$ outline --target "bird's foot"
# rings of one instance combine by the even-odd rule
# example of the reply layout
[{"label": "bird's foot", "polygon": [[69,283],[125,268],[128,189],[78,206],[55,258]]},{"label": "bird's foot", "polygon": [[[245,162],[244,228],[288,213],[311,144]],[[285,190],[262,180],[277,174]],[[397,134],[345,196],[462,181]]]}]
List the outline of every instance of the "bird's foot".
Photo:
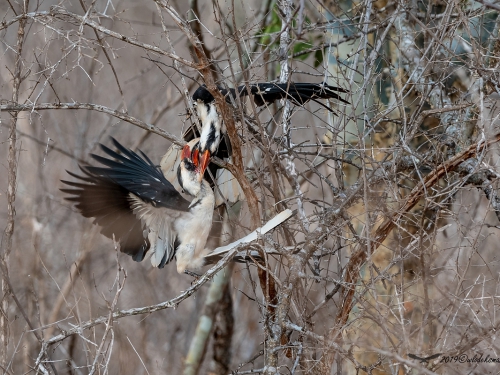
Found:
[{"label": "bird's foot", "polygon": [[189,270],[185,269],[184,272],[186,274],[193,277],[194,279],[191,284],[191,285],[196,282],[198,281],[198,279],[202,276],[198,274]]}]

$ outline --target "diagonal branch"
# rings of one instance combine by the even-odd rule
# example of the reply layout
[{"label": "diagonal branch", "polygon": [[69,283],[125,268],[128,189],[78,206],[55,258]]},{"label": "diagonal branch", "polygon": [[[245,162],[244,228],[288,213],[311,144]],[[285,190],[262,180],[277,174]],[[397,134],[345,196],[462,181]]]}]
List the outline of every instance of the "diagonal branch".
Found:
[{"label": "diagonal branch", "polygon": [[[239,240],[231,244],[222,247],[226,253],[224,257],[219,261],[195,282],[191,287],[174,298],[170,300],[154,305],[117,311],[113,315],[113,320],[119,319],[124,317],[137,315],[148,314],[169,308],[174,308],[192,295],[202,286],[207,282],[212,280],[215,275],[223,268],[229,264],[236,253],[245,249],[248,247],[248,242],[242,242]],[[45,341],[46,346],[57,343],[72,335],[82,332],[97,325],[106,323],[109,319],[109,315],[105,315],[82,323],[75,327],[51,338]],[[262,234],[272,229],[280,224],[291,216],[291,210],[286,210],[272,219],[261,228],[257,229],[248,236],[255,235],[258,239],[258,234]],[[213,251],[220,253],[221,248],[218,248]]]},{"label": "diagonal branch", "polygon": [[[424,194],[430,188],[446,175],[459,167],[465,161],[477,155],[490,145],[500,141],[500,133],[487,142],[480,141],[472,145],[462,152],[445,162],[441,164],[415,186],[404,202],[400,209],[384,221],[371,236],[373,239],[371,248],[367,249],[361,245],[354,252],[346,266],[345,281],[344,285],[356,285],[359,277],[359,270],[361,266],[367,259],[367,255],[373,253],[383,242],[401,218],[413,208]],[[340,329],[347,321],[353,304],[354,290],[353,286],[347,292],[344,298],[342,309],[337,318],[337,329]]]},{"label": "diagonal branch", "polygon": [[231,110],[224,97],[217,87],[210,68],[210,62],[204,52],[203,44],[192,30],[187,22],[181,18],[179,14],[169,5],[162,0],[155,0],[173,19],[178,26],[191,42],[197,57],[200,63],[197,69],[202,75],[209,91],[214,97],[227,131],[232,147],[232,157],[235,167],[231,172],[237,180],[241,187],[245,195],[251,215],[253,228],[256,228],[260,223],[260,216],[258,208],[258,199],[256,195],[244,173],[244,169],[240,138],[237,133],[236,126]]}]

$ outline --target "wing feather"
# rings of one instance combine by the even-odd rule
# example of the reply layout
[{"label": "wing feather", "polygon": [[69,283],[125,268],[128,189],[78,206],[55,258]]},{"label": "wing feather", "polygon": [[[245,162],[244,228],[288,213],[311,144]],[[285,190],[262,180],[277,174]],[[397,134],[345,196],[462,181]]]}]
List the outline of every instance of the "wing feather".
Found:
[{"label": "wing feather", "polygon": [[[100,177],[84,177],[68,172],[68,173],[83,182],[79,182],[61,181],[72,188],[70,189],[60,189],[65,193],[73,195],[65,199],[75,203],[75,206],[85,218],[94,218],[93,223],[101,226],[101,233],[107,237],[112,239],[114,234],[115,239],[119,242],[121,251],[132,256],[135,261],[141,261],[149,247],[149,240],[143,236],[142,223],[136,217],[130,209],[130,204],[128,198],[128,191],[110,181]],[[82,166],[82,170],[87,173],[84,168]]]},{"label": "wing feather", "polygon": [[96,176],[110,180],[130,192],[136,195],[147,202],[159,207],[171,208],[176,210],[187,211],[189,207],[189,202],[183,198],[180,194],[164,176],[160,168],[154,165],[149,158],[144,159],[134,152],[125,148],[112,137],[113,144],[123,153],[121,155],[105,146],[100,145],[104,152],[116,159],[116,161],[95,155],[91,155],[94,159],[108,168],[90,166],[85,168],[91,176]]},{"label": "wing feather", "polygon": [[155,254],[155,265],[162,267],[172,259],[175,254],[176,235],[173,229],[173,221],[182,213],[188,211],[189,204],[163,175],[160,169],[143,153],[138,154],[122,146],[119,142],[112,138],[113,143],[119,153],[101,144],[104,153],[114,158],[114,160],[92,154],[93,159],[106,167],[80,166],[83,176],[67,171],[76,181],[61,180],[67,187],[60,190],[70,195],[66,199],[73,202],[84,217],[94,218],[93,223],[101,226],[101,233],[109,238],[115,238],[120,244],[121,251],[131,256],[136,261],[142,261],[146,255]]},{"label": "wing feather", "polygon": [[[251,94],[254,95],[254,99],[257,105],[261,106],[267,103],[271,103],[280,99],[288,99],[292,101],[297,105],[304,105],[307,101],[317,99],[335,99],[348,104],[338,93],[346,93],[348,90],[326,84],[308,83],[291,83],[258,83],[249,85]],[[238,90],[241,96],[249,95],[245,86],[239,86]]]},{"label": "wing feather", "polygon": [[[350,92],[342,88],[322,83],[297,83],[293,82],[285,83],[272,83],[266,82],[260,83],[247,84],[250,90],[250,94],[247,89],[247,85],[241,85],[236,89],[232,88],[226,89],[218,87],[221,93],[226,97],[226,101],[230,103],[236,98],[236,95],[243,96],[253,95],[255,103],[259,106],[272,103],[277,100],[286,98],[293,101],[297,105],[304,105],[308,100],[321,99],[335,99],[347,104],[350,104],[338,94]],[[207,89],[205,85],[198,88],[193,95],[193,100],[201,99],[206,103],[212,102],[214,98]],[[189,134],[191,138],[197,137],[193,129]]]},{"label": "wing feather", "polygon": [[181,211],[175,211],[171,209],[163,207],[155,207],[148,204],[135,195],[130,194],[131,209],[147,230],[147,236],[151,244],[151,248],[148,254],[151,256],[151,262],[153,266],[161,268],[173,259],[176,248],[175,243],[177,239],[177,234],[174,228],[174,221],[185,213]]}]

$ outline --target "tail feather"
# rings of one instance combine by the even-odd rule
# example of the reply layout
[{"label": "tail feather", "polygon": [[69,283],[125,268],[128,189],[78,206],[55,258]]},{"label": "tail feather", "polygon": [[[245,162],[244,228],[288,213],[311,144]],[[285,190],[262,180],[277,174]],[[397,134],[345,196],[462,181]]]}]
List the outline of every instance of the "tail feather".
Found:
[{"label": "tail feather", "polygon": [[[264,83],[250,84],[250,94],[254,96],[255,103],[259,106],[271,103],[280,99],[287,99],[291,100],[298,105],[304,105],[307,101],[317,99],[335,99],[348,104],[338,93],[347,93],[348,91],[344,89],[323,83],[319,84],[315,83],[291,83]],[[249,95],[245,84],[237,88],[240,97]],[[234,96],[237,91],[233,89],[229,91],[230,95]],[[223,90],[223,93],[227,94],[227,90]]]},{"label": "tail feather", "polygon": [[[230,103],[235,99],[237,94],[239,97],[253,95],[256,106],[261,106],[272,103],[277,100],[286,98],[293,101],[298,105],[304,105],[308,100],[319,99],[335,99],[349,105],[349,102],[342,98],[338,93],[348,93],[348,90],[338,87],[329,85],[325,83],[298,83],[290,82],[288,83],[262,83],[248,84],[249,92],[246,85],[242,85],[236,88],[225,89],[221,87],[218,87],[221,93],[226,97],[226,101]],[[206,88],[204,85],[199,87],[193,95],[193,99],[201,99],[207,104],[215,99]],[[193,138],[197,136],[194,130],[190,133]]]}]

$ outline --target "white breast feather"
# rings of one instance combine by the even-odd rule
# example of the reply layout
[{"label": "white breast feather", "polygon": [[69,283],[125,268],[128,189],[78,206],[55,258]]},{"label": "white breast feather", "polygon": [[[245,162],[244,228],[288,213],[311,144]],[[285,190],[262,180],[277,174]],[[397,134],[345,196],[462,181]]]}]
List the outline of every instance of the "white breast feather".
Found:
[{"label": "white breast feather", "polygon": [[213,192],[207,181],[202,181],[201,192],[194,200],[202,199],[199,203],[195,205],[187,212],[179,211],[162,207],[154,207],[133,194],[129,194],[132,209],[134,213],[142,222],[151,245],[147,255],[151,257],[151,264],[157,268],[166,253],[167,260],[171,258],[174,250],[174,243],[176,236],[180,243],[176,253],[177,272],[183,273],[186,268],[197,270],[203,266],[205,255],[209,252],[205,247],[211,227],[215,200]]},{"label": "white breast feather", "polygon": [[187,268],[196,270],[202,267],[204,263],[204,256],[209,252],[205,247],[211,227],[214,205],[214,195],[207,182],[203,180],[203,187],[205,195],[199,204],[195,206],[187,213],[180,218],[175,223],[175,230],[178,234],[181,245],[177,248],[176,257],[177,270],[180,274]]}]

